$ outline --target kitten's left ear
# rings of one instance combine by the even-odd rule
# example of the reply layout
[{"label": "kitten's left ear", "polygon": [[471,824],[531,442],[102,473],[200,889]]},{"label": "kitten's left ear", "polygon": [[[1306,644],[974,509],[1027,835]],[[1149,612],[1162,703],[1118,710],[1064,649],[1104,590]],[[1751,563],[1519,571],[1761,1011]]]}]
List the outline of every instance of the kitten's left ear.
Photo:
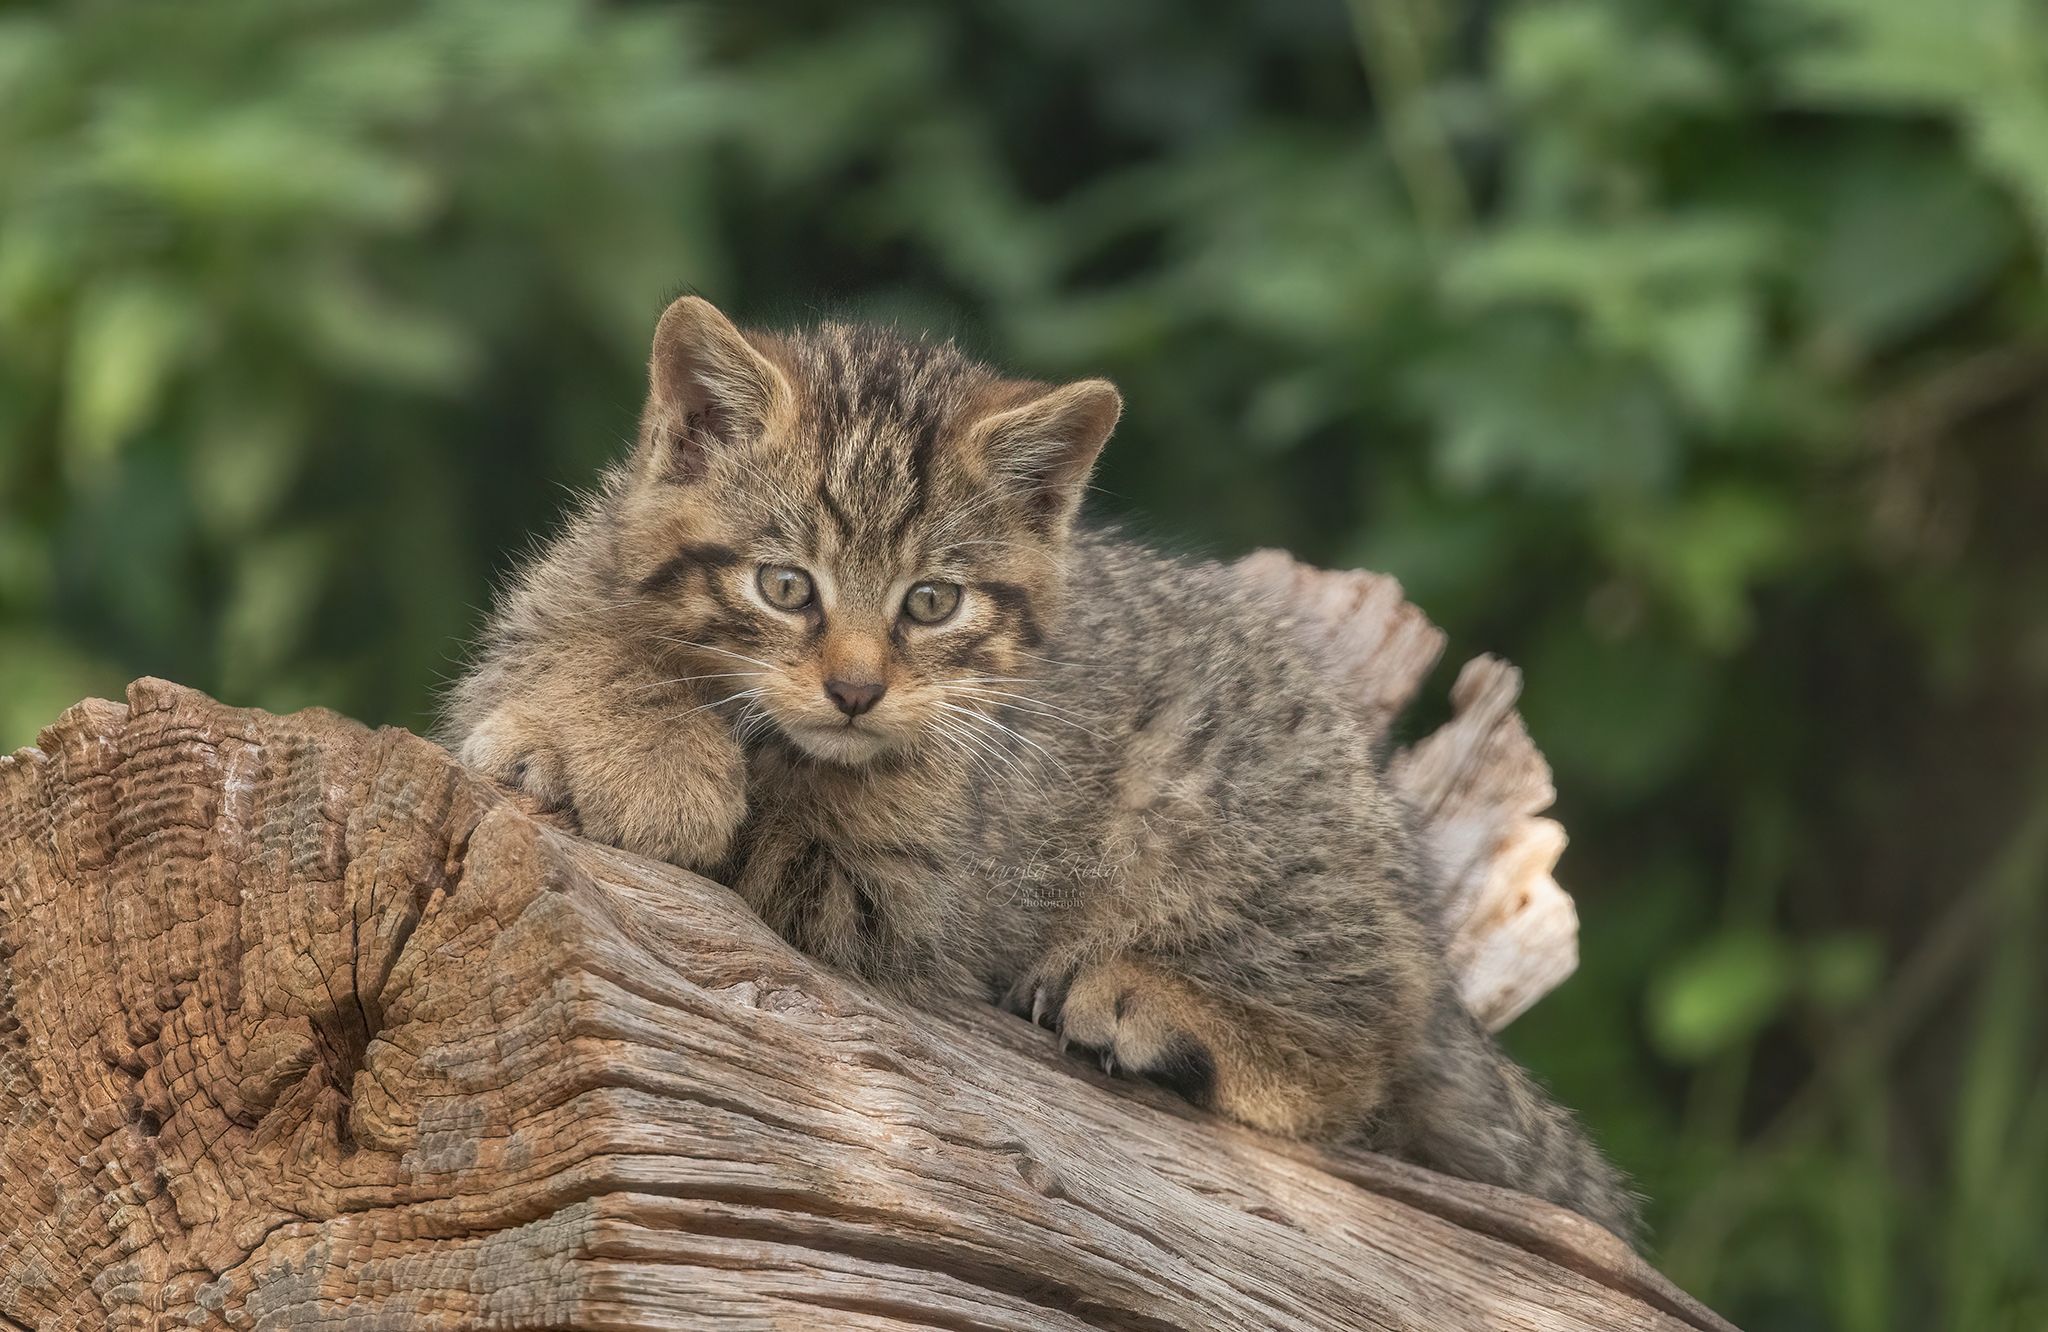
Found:
[{"label": "kitten's left ear", "polygon": [[1038,392],[1020,404],[992,414],[977,424],[972,438],[992,472],[1024,488],[1035,521],[1048,533],[1071,521],[1080,504],[1091,468],[1119,419],[1123,404],[1118,390],[1106,379],[1089,379]]}]

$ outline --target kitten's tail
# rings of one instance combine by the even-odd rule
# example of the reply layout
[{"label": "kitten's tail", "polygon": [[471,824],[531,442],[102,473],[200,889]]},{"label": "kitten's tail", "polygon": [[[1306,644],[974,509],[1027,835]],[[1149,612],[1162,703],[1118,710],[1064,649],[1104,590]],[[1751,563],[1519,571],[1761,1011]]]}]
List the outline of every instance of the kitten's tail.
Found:
[{"label": "kitten's tail", "polygon": [[1548,1199],[1600,1223],[1631,1244],[1640,1236],[1639,1198],[1622,1174],[1600,1151],[1569,1111],[1558,1104],[1482,1030],[1453,992],[1446,987],[1434,1005],[1427,1042],[1390,1098],[1399,1121],[1381,1125],[1387,1149],[1426,1166],[1476,1181],[1500,1185]]}]

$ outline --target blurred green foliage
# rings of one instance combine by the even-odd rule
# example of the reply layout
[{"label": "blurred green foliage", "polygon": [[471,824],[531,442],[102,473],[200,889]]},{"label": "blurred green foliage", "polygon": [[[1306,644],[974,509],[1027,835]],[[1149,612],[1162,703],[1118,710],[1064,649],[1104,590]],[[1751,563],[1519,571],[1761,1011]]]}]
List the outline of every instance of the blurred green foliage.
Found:
[{"label": "blurred green foliage", "polygon": [[200,0],[176,6],[77,0],[0,14],[0,744],[24,744],[69,701],[149,671],[272,709],[315,703],[419,727],[499,571],[632,432],[645,340],[663,300],[686,282],[757,322],[845,312],[927,326],[1040,376],[1111,373],[1133,405],[1101,479],[1106,507],[1226,554],[1264,543],[1397,572],[1464,653],[1499,650],[1526,667],[1528,720],[1555,763],[1585,932],[1582,975],[1515,1027],[1510,1043],[1584,1112],[1652,1197],[1660,1262],[1751,1329],[2048,1328],[2048,1090],[2040,967],[2048,923],[2048,10],[2031,0],[1738,0],[1707,7],[1618,0],[1298,0],[599,6],[563,0]]}]

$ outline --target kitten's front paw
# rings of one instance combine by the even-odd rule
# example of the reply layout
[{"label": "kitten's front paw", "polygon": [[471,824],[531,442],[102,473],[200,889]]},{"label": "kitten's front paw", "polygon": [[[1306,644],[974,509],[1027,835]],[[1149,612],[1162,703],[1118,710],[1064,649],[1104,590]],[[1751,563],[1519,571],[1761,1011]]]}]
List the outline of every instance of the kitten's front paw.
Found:
[{"label": "kitten's front paw", "polygon": [[494,714],[463,740],[457,756],[466,767],[530,799],[540,810],[575,816],[567,761],[563,753],[549,741],[541,728],[522,724],[517,718],[502,712]]},{"label": "kitten's front paw", "polygon": [[604,747],[572,755],[571,779],[579,815],[586,835],[636,853],[699,871],[709,871],[726,857],[747,811],[743,757],[722,728],[697,718],[679,726],[650,721],[637,730],[610,738]]},{"label": "kitten's front paw", "polygon": [[573,831],[623,849],[699,871],[715,867],[726,855],[746,812],[743,760],[728,734],[714,720],[654,713],[637,717],[606,714],[592,718],[566,706],[544,724],[528,713],[506,707],[492,714],[462,741],[458,756],[467,767],[529,798],[541,810],[566,816]]}]

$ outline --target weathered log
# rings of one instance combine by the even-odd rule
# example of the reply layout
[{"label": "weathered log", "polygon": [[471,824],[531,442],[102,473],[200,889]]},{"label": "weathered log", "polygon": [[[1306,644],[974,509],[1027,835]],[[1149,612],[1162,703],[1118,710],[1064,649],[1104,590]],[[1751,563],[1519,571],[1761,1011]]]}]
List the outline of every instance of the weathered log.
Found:
[{"label": "weathered log", "polygon": [[0,770],[0,1328],[341,1325],[363,1328],[647,1329],[697,1327],[1668,1329],[1725,1327],[1595,1225],[1540,1202],[1363,1155],[1326,1154],[1210,1120],[1155,1089],[1109,1080],[1052,1050],[1044,1032],[990,1009],[939,1017],[909,1010],[822,970],[784,945],[722,887],[550,828],[420,738],[314,711],[283,717],[224,707],[181,687],[141,680],[122,704],[85,701]]}]

